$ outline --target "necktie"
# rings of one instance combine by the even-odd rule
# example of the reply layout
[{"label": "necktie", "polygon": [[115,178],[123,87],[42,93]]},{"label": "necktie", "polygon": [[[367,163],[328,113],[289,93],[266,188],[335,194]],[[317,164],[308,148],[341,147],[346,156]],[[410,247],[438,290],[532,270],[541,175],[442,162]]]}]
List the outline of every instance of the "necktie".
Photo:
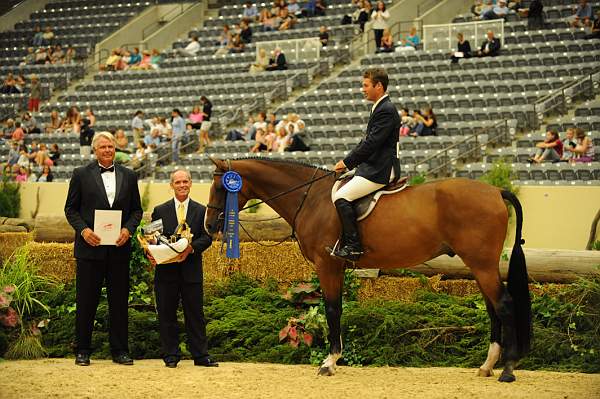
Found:
[{"label": "necktie", "polygon": [[105,168],[101,166],[99,166],[100,170],[100,172],[101,174],[105,172],[114,172],[115,170],[114,164],[113,166],[109,167],[110,168]]},{"label": "necktie", "polygon": [[184,211],[185,211],[183,203],[179,203],[178,208],[178,223],[181,224],[185,222],[185,215]]}]

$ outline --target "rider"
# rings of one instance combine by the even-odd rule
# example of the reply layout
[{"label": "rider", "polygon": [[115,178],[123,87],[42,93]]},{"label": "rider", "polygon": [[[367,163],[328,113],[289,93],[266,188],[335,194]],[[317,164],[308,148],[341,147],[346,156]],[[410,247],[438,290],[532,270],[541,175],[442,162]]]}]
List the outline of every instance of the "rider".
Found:
[{"label": "rider", "polygon": [[339,172],[356,168],[356,172],[352,179],[334,194],[334,201],[342,226],[342,240],[331,255],[351,261],[356,261],[363,253],[355,213],[352,202],[381,188],[399,176],[400,166],[396,153],[396,145],[399,136],[400,120],[398,112],[386,93],[389,80],[387,73],[384,68],[373,68],[365,71],[363,75],[362,91],[366,99],[374,103],[372,107],[367,127],[366,137],[342,160],[335,165],[335,171]]}]

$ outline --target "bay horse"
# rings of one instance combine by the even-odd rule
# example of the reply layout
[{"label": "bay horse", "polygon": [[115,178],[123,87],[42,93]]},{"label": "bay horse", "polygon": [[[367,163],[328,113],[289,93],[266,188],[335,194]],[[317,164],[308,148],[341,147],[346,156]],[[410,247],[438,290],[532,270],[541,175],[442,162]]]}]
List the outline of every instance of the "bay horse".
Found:
[{"label": "bay horse", "polygon": [[[515,380],[513,370],[519,360],[529,351],[531,335],[531,307],[525,258],[521,247],[522,209],[518,199],[511,193],[476,180],[452,178],[407,187],[403,191],[381,197],[376,207],[368,217],[359,223],[365,253],[354,266],[361,268],[407,268],[420,264],[443,254],[458,255],[471,270],[483,295],[491,324],[491,336],[487,358],[478,371],[478,376],[493,376],[493,368],[502,353],[505,366],[498,381],[511,382]],[[222,229],[226,192],[221,182],[222,173],[232,169],[241,175],[244,184],[237,198],[240,210],[251,199],[263,200],[291,225],[303,254],[315,265],[325,303],[327,321],[329,328],[329,354],[319,368],[318,375],[333,375],[337,361],[342,355],[341,327],[342,297],[345,261],[331,257],[326,247],[332,247],[340,235],[341,225],[331,198],[331,190],[337,177],[327,169],[295,161],[260,158],[245,158],[230,160],[211,159],[215,166],[205,221],[205,230],[214,235]],[[508,211],[503,199],[513,204],[516,215],[516,236],[510,260],[506,289],[500,278],[499,263],[508,225]]]}]

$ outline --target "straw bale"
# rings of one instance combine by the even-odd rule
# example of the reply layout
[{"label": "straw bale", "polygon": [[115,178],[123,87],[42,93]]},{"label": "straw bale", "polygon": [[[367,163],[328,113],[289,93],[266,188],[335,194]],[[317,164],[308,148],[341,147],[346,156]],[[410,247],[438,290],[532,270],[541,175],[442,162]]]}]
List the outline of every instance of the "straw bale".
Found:
[{"label": "straw bale", "polygon": [[45,243],[29,242],[26,246],[29,251],[29,256],[33,264],[39,268],[41,275],[53,278],[61,282],[68,282],[73,280],[75,276],[75,259],[73,256],[73,244],[65,243]]},{"label": "straw bale", "polygon": [[359,300],[363,301],[373,299],[398,300],[408,302],[414,301],[415,297],[415,293],[419,290],[426,290],[458,296],[465,296],[480,292],[477,285],[473,280],[441,280],[441,276],[435,276],[427,279],[408,277],[389,277],[385,276],[374,279],[362,279],[359,291]]},{"label": "straw bale", "polygon": [[4,263],[3,262],[10,257],[16,248],[20,247],[28,242],[32,241],[33,238],[31,233],[23,232],[18,233],[4,233],[0,234],[0,262]]}]

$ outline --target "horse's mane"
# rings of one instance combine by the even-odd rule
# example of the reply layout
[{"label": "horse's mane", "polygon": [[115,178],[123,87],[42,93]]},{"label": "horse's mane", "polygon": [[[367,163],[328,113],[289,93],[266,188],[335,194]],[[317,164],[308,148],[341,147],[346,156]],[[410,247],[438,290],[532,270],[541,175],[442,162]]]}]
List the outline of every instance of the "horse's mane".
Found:
[{"label": "horse's mane", "polygon": [[249,156],[251,157],[233,158],[229,161],[233,161],[252,160],[263,161],[275,163],[281,163],[291,165],[297,165],[311,168],[315,168],[324,171],[330,171],[330,170],[322,166],[311,164],[307,162],[298,160],[290,159],[267,158],[265,157]]}]

